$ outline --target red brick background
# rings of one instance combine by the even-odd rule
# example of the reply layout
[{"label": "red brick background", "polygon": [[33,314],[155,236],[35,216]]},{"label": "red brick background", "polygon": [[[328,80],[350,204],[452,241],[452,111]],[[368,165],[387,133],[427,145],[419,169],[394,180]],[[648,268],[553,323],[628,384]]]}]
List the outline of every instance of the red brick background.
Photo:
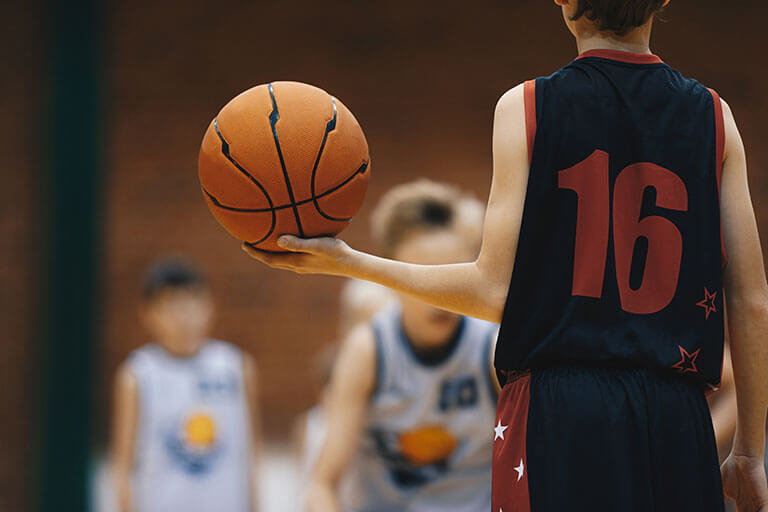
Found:
[{"label": "red brick background", "polygon": [[0,324],[2,331],[0,344],[0,510],[11,512],[26,510],[30,507],[29,497],[36,453],[33,444],[36,439],[34,416],[36,411],[35,332],[36,281],[40,228],[39,182],[35,177],[44,156],[41,123],[43,105],[37,101],[41,88],[41,45],[39,39],[42,31],[38,1],[31,1],[22,8],[3,9],[1,26],[6,43],[0,45],[0,61],[4,70],[0,73],[0,147],[2,184],[0,188]]}]

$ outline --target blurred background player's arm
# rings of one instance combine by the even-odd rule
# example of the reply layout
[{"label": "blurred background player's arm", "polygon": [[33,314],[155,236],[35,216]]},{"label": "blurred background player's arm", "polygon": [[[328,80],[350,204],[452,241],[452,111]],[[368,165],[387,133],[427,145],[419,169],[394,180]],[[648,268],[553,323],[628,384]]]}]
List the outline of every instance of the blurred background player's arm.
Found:
[{"label": "blurred background player's arm", "polygon": [[359,446],[359,441],[366,422],[366,413],[370,397],[374,390],[376,375],[376,353],[374,336],[370,325],[361,325],[350,332],[339,353],[330,382],[330,392],[327,402],[328,432],[324,444],[312,473],[307,491],[307,511],[312,512],[338,512],[340,509],[337,496],[339,483]]},{"label": "blurred background player's arm", "polygon": [[126,366],[121,366],[116,375],[114,397],[114,406],[112,422],[112,438],[111,455],[112,471],[118,512],[132,512],[132,476],[134,460],[136,432],[138,421],[138,384],[136,379]]},{"label": "blurred background player's arm", "polygon": [[416,265],[380,258],[351,249],[338,239],[320,238],[304,240],[294,237],[281,237],[283,247],[296,253],[283,254],[265,253],[244,245],[243,249],[256,259],[276,268],[282,268],[301,273],[321,273],[347,276],[376,282],[408,294],[442,309],[496,322],[501,319],[514,263],[526,192],[529,165],[525,122],[524,89],[522,84],[507,92],[499,101],[495,113],[493,143],[494,171],[484,225],[482,248],[476,262],[450,265]]},{"label": "blurred background player's arm", "polygon": [[768,295],[762,251],[748,185],[745,151],[730,108],[723,102],[726,138],[725,159],[722,175],[721,192],[721,212],[725,242],[729,257],[724,277],[731,351],[738,405],[738,420],[732,451],[723,466],[723,481],[726,493],[735,499],[741,511],[763,510],[768,504],[768,494],[763,463],[768,393],[766,382],[766,369],[768,365],[768,346],[764,340],[768,331]]},{"label": "blurred background player's arm", "polygon": [[251,492],[251,508],[255,512],[259,509],[259,492],[258,483],[260,476],[261,444],[261,417],[259,404],[258,381],[258,374],[256,364],[254,360],[250,355],[243,353],[243,377],[250,421],[249,425],[251,433],[251,473],[249,481]]}]

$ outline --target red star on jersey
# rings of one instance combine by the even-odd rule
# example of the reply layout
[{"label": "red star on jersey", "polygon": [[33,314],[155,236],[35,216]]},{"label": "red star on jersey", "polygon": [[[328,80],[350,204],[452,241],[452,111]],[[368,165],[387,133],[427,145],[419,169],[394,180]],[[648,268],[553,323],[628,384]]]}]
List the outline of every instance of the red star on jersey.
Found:
[{"label": "red star on jersey", "polygon": [[709,293],[707,288],[705,286],[705,298],[700,301],[696,305],[705,309],[705,319],[709,319],[708,318],[711,312],[717,312],[715,304],[715,299],[717,295],[717,291],[711,294]]},{"label": "red star on jersey", "polygon": [[680,361],[671,366],[675,368],[682,373],[691,372],[698,372],[697,368],[695,364],[695,361],[701,349],[700,348],[696,350],[690,355],[682,346],[679,346],[680,353],[682,357]]}]

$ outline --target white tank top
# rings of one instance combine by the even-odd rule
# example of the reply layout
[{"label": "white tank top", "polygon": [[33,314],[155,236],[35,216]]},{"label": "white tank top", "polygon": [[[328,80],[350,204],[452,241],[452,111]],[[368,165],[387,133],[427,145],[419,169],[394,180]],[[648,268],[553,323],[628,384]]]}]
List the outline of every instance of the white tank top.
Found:
[{"label": "white tank top", "polygon": [[250,458],[249,419],[243,383],[243,360],[239,349],[222,341],[207,341],[196,355],[188,358],[176,358],[156,344],[149,344],[133,352],[128,361],[129,369],[138,381],[139,399],[139,417],[136,466],[133,487],[135,512],[209,512],[214,511],[247,512],[250,504]]},{"label": "white tank top", "polygon": [[359,456],[351,472],[355,494],[345,505],[346,510],[358,512],[487,512],[491,506],[492,429],[497,398],[490,376],[490,356],[498,325],[467,317],[462,318],[454,348],[442,361],[428,366],[418,360],[402,330],[400,309],[398,305],[378,313],[372,320],[377,348],[377,387],[370,404],[367,428]]}]

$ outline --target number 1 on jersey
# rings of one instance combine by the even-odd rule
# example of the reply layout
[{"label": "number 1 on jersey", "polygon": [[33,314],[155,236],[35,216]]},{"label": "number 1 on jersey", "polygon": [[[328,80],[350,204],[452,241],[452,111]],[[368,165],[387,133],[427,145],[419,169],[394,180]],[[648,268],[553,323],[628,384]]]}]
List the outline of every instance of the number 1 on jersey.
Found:
[{"label": "number 1 on jersey", "polygon": [[[644,192],[650,186],[656,190],[656,206],[672,210],[688,211],[688,199],[685,184],[676,174],[655,164],[644,162],[627,166],[617,175],[613,192],[613,231],[616,274],[622,309],[630,313],[649,314],[662,310],[671,302],[676,292],[682,254],[682,235],[674,223],[664,217],[651,215],[640,218]],[[559,172],[558,188],[573,190],[578,196],[572,295],[598,298],[602,296],[611,221],[609,171],[609,154],[598,149],[586,159],[572,167]],[[630,276],[636,244],[642,237],[648,242],[642,281],[636,289],[630,285]]]}]

